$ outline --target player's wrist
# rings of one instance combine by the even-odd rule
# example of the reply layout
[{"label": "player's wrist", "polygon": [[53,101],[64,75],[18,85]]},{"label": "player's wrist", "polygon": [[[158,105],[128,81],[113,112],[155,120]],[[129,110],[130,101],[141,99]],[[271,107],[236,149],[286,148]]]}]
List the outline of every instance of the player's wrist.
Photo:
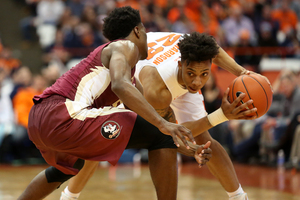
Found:
[{"label": "player's wrist", "polygon": [[240,74],[240,77],[242,75],[246,75],[250,74],[250,71],[245,69],[243,69]]},{"label": "player's wrist", "polygon": [[165,129],[167,122],[164,118],[160,117],[158,120],[156,125],[155,126],[161,131]]},{"label": "player's wrist", "polygon": [[210,114],[208,115],[207,116],[208,120],[212,126],[215,126],[226,121],[228,121],[228,119],[224,114],[222,108],[220,108]]}]

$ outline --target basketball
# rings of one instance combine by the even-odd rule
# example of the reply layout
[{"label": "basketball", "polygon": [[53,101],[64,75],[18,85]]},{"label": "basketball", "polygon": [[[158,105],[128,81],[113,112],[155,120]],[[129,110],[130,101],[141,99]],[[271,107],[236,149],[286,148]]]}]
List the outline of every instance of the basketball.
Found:
[{"label": "basketball", "polygon": [[252,105],[247,108],[248,109],[257,108],[257,112],[254,115],[256,114],[257,118],[258,118],[265,114],[269,109],[271,105],[273,97],[273,93],[271,88],[269,84],[264,78],[259,75],[255,74],[250,74],[252,75],[244,75],[240,76],[233,80],[229,87],[230,89],[228,96],[229,96],[229,101],[232,103],[241,93],[245,93],[246,95],[239,105],[240,105],[249,100],[252,99],[253,101]]}]

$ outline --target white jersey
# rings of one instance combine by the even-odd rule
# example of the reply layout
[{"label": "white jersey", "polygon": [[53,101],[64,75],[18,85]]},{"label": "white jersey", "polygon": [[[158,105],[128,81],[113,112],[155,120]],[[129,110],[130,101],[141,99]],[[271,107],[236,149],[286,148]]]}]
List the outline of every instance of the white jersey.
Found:
[{"label": "white jersey", "polygon": [[139,61],[136,66],[136,70],[135,77],[139,80],[139,74],[144,66],[149,66],[156,67],[159,73],[166,85],[172,96],[172,101],[170,105],[174,112],[178,123],[182,123],[188,121],[197,120],[207,115],[203,102],[203,95],[198,93],[194,94],[190,93],[179,84],[177,80],[178,70],[178,63],[181,55],[179,51],[178,43],[183,34],[178,33],[166,32],[151,32],[147,33],[148,51],[148,55],[147,59]]}]

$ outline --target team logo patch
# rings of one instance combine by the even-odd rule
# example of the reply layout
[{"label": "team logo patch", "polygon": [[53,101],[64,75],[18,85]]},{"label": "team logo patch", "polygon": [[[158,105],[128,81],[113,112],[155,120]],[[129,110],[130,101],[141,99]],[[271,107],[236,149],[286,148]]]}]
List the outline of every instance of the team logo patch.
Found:
[{"label": "team logo patch", "polygon": [[104,123],[101,128],[101,133],[104,138],[112,140],[112,139],[116,139],[120,134],[122,126],[121,128],[118,123],[114,121],[108,121]]}]

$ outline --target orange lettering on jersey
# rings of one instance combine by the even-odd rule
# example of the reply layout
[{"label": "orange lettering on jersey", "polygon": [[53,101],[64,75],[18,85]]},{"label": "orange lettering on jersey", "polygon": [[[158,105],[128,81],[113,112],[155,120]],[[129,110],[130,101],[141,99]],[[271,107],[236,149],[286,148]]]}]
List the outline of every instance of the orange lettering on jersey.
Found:
[{"label": "orange lettering on jersey", "polygon": [[[173,45],[180,37],[181,35],[174,34],[170,34],[168,35],[163,37],[156,40],[156,42],[155,42],[148,43],[148,55],[147,60],[149,60],[153,58],[156,54],[163,51],[165,47]],[[166,40],[161,46],[157,48],[153,48],[158,44],[157,42],[161,42],[163,41]],[[175,45],[171,50],[178,52],[178,45]],[[170,50],[167,52],[171,53]],[[154,64],[156,60],[156,64],[157,63],[156,59],[154,62]],[[170,54],[173,55],[175,54]],[[168,56],[167,54],[166,56]]]},{"label": "orange lettering on jersey", "polygon": [[176,45],[170,49],[174,51],[177,52],[178,52],[179,47],[180,46]]},{"label": "orange lettering on jersey", "polygon": [[156,65],[157,65],[161,63],[162,62],[168,58],[166,57],[170,57],[176,53],[174,52],[178,52],[178,47],[179,49],[178,45],[176,45],[169,50],[158,57],[152,62]]},{"label": "orange lettering on jersey", "polygon": [[163,54],[158,57],[160,57],[164,60],[166,60],[168,58]]},{"label": "orange lettering on jersey", "polygon": [[169,35],[168,35],[157,40],[155,41],[160,42],[166,40],[163,45],[164,46],[170,46],[174,44],[180,37],[182,35],[171,34]]},{"label": "orange lettering on jersey", "polygon": [[153,42],[152,43],[148,43],[148,49],[149,47],[148,51],[148,55],[147,60],[151,59],[152,58],[158,53],[164,50],[164,49],[163,47],[159,47],[155,49],[153,48],[151,48],[157,44],[158,43]]},{"label": "orange lettering on jersey", "polygon": [[158,65],[160,62],[156,59],[152,62],[156,65]]}]

